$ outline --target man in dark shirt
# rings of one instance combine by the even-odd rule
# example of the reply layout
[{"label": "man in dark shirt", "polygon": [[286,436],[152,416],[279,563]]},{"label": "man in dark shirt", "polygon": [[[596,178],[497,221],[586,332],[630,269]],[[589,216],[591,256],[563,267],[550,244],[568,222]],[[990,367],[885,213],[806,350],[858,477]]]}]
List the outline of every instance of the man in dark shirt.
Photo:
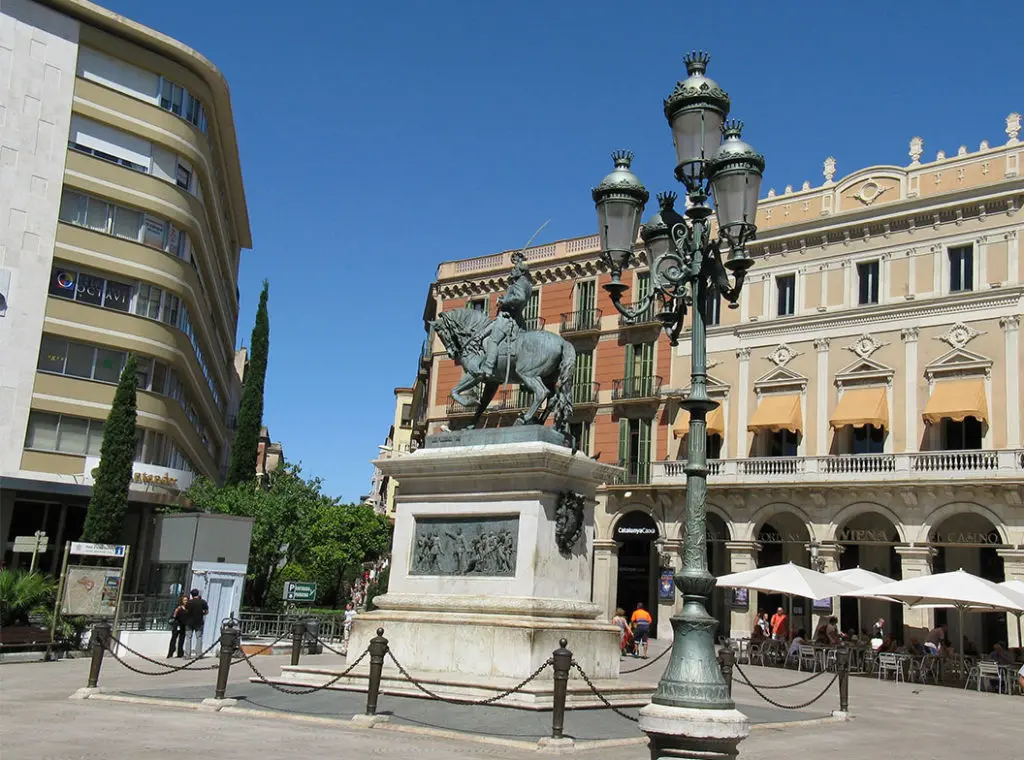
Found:
[{"label": "man in dark shirt", "polygon": [[200,656],[203,650],[203,627],[205,618],[209,610],[207,602],[202,598],[198,589],[191,589],[190,598],[185,606],[186,641],[187,657],[191,658]]}]

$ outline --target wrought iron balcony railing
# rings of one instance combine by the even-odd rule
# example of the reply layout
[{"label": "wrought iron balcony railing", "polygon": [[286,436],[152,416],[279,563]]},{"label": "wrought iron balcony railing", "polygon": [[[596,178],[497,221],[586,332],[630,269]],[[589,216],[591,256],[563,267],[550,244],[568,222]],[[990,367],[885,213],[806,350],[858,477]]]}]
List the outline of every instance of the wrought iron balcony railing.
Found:
[{"label": "wrought iron balcony railing", "polygon": [[613,484],[618,485],[630,485],[647,484],[651,482],[651,463],[640,461],[626,461],[620,460],[619,465],[624,471],[615,477]]},{"label": "wrought iron balcony railing", "polygon": [[587,334],[599,332],[603,313],[601,309],[592,309],[575,311],[561,314],[560,333],[564,335],[575,334]]},{"label": "wrought iron balcony railing", "polygon": [[663,377],[655,375],[622,378],[614,380],[612,396],[613,401],[622,401],[643,400],[659,397]]},{"label": "wrought iron balcony railing", "polygon": [[543,330],[547,321],[542,317],[534,317],[524,319],[527,330],[533,331],[536,330]]},{"label": "wrought iron balcony railing", "polygon": [[[485,414],[515,411],[528,407],[532,401],[532,393],[518,388],[505,388],[496,393],[487,408]],[[460,404],[450,398],[447,405],[447,414],[451,416],[474,415],[477,409],[476,405],[468,406]]]},{"label": "wrought iron balcony railing", "polygon": [[598,396],[600,389],[600,384],[595,382],[577,383],[573,385],[573,403],[575,407],[579,407],[598,403]]}]

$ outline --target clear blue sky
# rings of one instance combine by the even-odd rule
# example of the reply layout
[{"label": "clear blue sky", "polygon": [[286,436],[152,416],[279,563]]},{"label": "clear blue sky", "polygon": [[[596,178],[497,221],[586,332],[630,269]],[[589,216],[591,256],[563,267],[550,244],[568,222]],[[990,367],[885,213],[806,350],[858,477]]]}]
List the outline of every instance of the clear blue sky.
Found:
[{"label": "clear blue sky", "polygon": [[597,231],[589,190],[610,168],[609,151],[627,147],[637,152],[634,169],[652,191],[672,188],[673,150],[660,104],[684,74],[682,54],[697,47],[713,54],[708,73],[732,95],[732,116],[746,122],[745,137],[767,156],[764,188],[822,182],[822,160],[835,155],[839,177],[870,164],[906,164],[909,138],[921,135],[927,159],[987,140],[1001,144],[1006,114],[1024,109],[1019,33],[1024,24],[1024,4],[1006,2],[993,9],[948,2],[756,3],[613,2],[609,0],[370,2],[310,0],[289,4],[234,0],[107,0],[106,6],[197,48],[224,72],[231,87],[255,247],[242,257],[239,341],[248,343],[261,279],[270,279],[271,347],[264,420],[289,457],[325,479],[328,492],[353,501],[368,490],[374,456],[393,419],[393,387],[412,383],[423,330],[420,315],[438,262],[521,246],[544,219],[553,219],[536,243]]}]

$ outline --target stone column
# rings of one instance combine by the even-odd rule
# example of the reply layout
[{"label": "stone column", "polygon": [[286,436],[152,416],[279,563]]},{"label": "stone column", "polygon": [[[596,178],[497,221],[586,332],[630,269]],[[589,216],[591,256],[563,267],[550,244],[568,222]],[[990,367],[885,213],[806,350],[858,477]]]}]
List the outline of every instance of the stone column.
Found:
[{"label": "stone column", "polygon": [[[667,641],[672,640],[674,634],[670,621],[672,616],[681,612],[683,600],[681,594],[676,590],[672,601],[661,601],[659,590],[658,606],[658,616],[657,637]],[[682,567],[682,555],[683,541],[679,539],[665,539],[662,543],[662,558],[659,562],[659,567],[670,567],[677,573]],[[660,590],[660,576],[658,580]],[[669,564],[665,565],[665,559]]]},{"label": "stone column", "polygon": [[[903,580],[932,574],[932,559],[936,552],[934,548],[922,546],[895,547],[901,561],[901,574]],[[923,640],[921,630],[926,634],[933,627],[934,619],[933,611],[926,609],[917,609],[906,607],[904,611],[904,640],[909,641],[909,636],[916,636],[919,641]]]},{"label": "stone column", "polygon": [[[839,570],[839,557],[844,549],[838,544],[830,542],[819,544],[818,555],[824,562],[822,572],[829,573]],[[840,614],[841,606],[839,597],[832,597],[832,614],[840,619],[839,630],[846,630]],[[807,618],[810,624],[802,626],[806,628],[810,637],[816,628],[816,622],[813,611],[809,608]],[[791,628],[795,627],[794,623]]]},{"label": "stone column", "polygon": [[[997,549],[997,554],[1004,560],[1004,573],[1006,581],[1016,580],[1024,582],[1024,549]],[[1009,647],[1019,647],[1024,646],[1024,642],[1018,634],[1018,617],[1012,613],[1007,613],[1007,642]],[[1020,626],[1024,626],[1023,619]]]},{"label": "stone column", "polygon": [[603,611],[604,619],[609,621],[614,617],[616,604],[618,567],[618,556],[619,544],[613,540],[604,539],[594,541],[594,561],[592,601],[600,606]]},{"label": "stone column", "polygon": [[1002,317],[999,322],[1004,332],[1005,353],[1004,357],[1006,397],[1007,402],[1002,410],[1006,417],[1006,448],[1019,448],[1021,444],[1021,403],[1009,403],[1014,399],[1021,400],[1021,389],[1019,372],[1020,362],[1020,315]]},{"label": "stone column", "polygon": [[917,397],[918,365],[917,356],[919,328],[913,327],[901,330],[901,337],[905,347],[904,370],[905,384],[905,398],[904,403],[905,417],[904,450],[909,453],[918,451],[919,444],[918,433],[918,422],[920,411]]},{"label": "stone column", "polygon": [[736,355],[739,362],[738,373],[737,414],[735,429],[735,447],[732,458],[741,458],[748,456],[747,437],[749,382],[749,363],[751,351],[748,347],[742,347],[736,350]]},{"label": "stone column", "polygon": [[830,339],[825,337],[814,339],[814,345],[817,355],[816,402],[815,451],[816,455],[821,456],[828,454],[828,401],[830,385],[830,375],[828,369]]},{"label": "stone column", "polygon": [[[761,546],[758,542],[751,541],[732,541],[724,543],[729,556],[730,574],[754,569],[758,566],[757,561]],[[730,629],[733,637],[740,638],[749,635],[753,628],[757,610],[755,602],[751,599],[747,610],[730,609]],[[730,601],[731,590],[726,590],[726,604]]]}]

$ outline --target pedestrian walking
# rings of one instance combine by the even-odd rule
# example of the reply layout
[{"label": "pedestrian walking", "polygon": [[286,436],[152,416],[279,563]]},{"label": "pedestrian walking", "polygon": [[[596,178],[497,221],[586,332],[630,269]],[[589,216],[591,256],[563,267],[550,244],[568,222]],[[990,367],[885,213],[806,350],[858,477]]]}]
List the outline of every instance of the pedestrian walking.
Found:
[{"label": "pedestrian walking", "polygon": [[200,657],[203,650],[203,631],[205,618],[209,611],[208,603],[203,599],[198,589],[191,589],[190,596],[185,606],[186,640],[187,657]]}]

